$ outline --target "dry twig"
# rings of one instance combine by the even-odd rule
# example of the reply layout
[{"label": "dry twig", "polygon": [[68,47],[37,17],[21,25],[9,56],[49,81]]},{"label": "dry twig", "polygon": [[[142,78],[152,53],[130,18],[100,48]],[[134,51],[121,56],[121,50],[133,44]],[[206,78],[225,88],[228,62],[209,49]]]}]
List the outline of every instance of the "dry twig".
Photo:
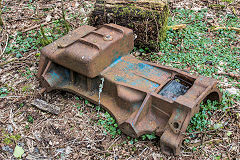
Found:
[{"label": "dry twig", "polygon": [[6,34],[7,38],[5,46],[3,50],[1,50],[0,59],[2,59],[4,53],[8,44],[9,36],[10,35]]},{"label": "dry twig", "polygon": [[18,58],[12,58],[12,59],[4,61],[5,62],[0,63],[0,67],[1,67],[16,60]]},{"label": "dry twig", "polygon": [[169,29],[176,30],[182,29],[186,28],[186,24],[179,24],[181,25],[168,26],[168,31]]},{"label": "dry twig", "polygon": [[220,73],[216,73],[219,75],[225,75],[238,79],[240,79],[240,74],[235,74],[231,72],[229,73],[224,72]]},{"label": "dry twig", "polygon": [[233,30],[240,33],[240,28],[232,27],[216,27],[212,30],[216,31],[221,29],[228,30]]},{"label": "dry twig", "polygon": [[55,21],[49,21],[51,22],[46,22],[33,26],[22,31],[23,33],[36,29],[42,27],[40,26],[45,26],[54,22]]}]

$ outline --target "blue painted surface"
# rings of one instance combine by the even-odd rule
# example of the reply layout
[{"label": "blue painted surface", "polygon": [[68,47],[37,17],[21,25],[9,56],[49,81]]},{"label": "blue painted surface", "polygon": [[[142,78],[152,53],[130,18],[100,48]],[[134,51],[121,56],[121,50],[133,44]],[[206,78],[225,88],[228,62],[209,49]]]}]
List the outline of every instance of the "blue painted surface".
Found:
[{"label": "blue painted surface", "polygon": [[[160,69],[147,64],[141,63],[132,63],[126,60],[125,60],[121,57],[120,57],[114,61],[110,66],[110,68],[114,68],[118,70],[118,74],[116,75],[114,75],[114,80],[118,82],[121,82],[129,84],[133,86],[140,86],[140,87],[144,85],[144,86],[148,87],[150,91],[154,91],[158,86],[159,88],[159,84],[156,83],[149,80],[143,77],[148,77],[155,76],[161,77],[164,72],[164,71]],[[144,76],[142,77],[135,74],[133,73],[136,72],[141,75],[143,75]]]},{"label": "blue painted surface", "polygon": [[60,78],[58,74],[53,70],[52,70],[48,73],[51,75],[52,79],[57,80]]},{"label": "blue painted surface", "polygon": [[116,64],[120,62],[122,57],[120,55],[118,58],[113,61],[113,62],[109,67],[111,68],[115,66]]},{"label": "blue painted surface", "polygon": [[138,71],[140,71],[143,75],[148,76],[150,76],[155,75],[159,77],[162,76],[162,69],[161,71],[155,67],[152,66],[147,64],[141,63],[139,63],[138,66]]},{"label": "blue painted surface", "polygon": [[115,75],[114,79],[119,82],[128,83],[129,83],[128,80],[123,77],[116,75]]},{"label": "blue painted surface", "polygon": [[175,122],[176,121],[180,118],[181,113],[182,115],[182,110],[178,108],[177,108],[176,112],[177,112],[175,117],[174,118]]},{"label": "blue painted surface", "polygon": [[59,87],[64,85],[68,83],[69,83],[70,79],[70,73],[69,69],[68,69],[61,67],[60,67],[61,69],[52,68],[47,74],[48,75],[47,78],[48,83],[53,87],[53,86],[57,86],[55,87],[59,86]]}]

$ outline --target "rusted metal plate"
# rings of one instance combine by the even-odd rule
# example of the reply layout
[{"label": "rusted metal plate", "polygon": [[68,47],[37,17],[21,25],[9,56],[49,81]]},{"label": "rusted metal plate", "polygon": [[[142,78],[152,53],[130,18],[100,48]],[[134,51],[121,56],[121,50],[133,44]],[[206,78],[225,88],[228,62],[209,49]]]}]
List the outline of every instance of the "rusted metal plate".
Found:
[{"label": "rusted metal plate", "polygon": [[113,62],[117,57],[125,55],[129,53],[133,47],[133,41],[134,37],[132,31],[129,29],[117,26],[118,25],[111,24],[105,25],[98,29],[90,26],[83,26],[77,29],[71,33],[67,35],[47,46],[42,49],[41,53],[49,59],[54,62],[72,70],[76,72],[91,78],[98,76],[102,70],[103,70]]},{"label": "rusted metal plate", "polygon": [[55,89],[60,89],[75,93],[83,97],[96,104],[100,104],[114,116],[119,125],[119,128],[126,134],[132,137],[137,137],[149,133],[155,132],[160,138],[160,145],[163,153],[176,155],[180,153],[180,149],[183,138],[183,132],[185,132],[192,116],[199,111],[199,104],[206,99],[217,100],[221,100],[221,95],[217,87],[217,81],[207,77],[191,75],[183,71],[147,62],[140,61],[129,54],[133,47],[133,32],[126,28],[114,24],[104,25],[98,29],[88,26],[83,26],[46,47],[42,51],[39,66],[38,76],[43,86],[48,91]]}]

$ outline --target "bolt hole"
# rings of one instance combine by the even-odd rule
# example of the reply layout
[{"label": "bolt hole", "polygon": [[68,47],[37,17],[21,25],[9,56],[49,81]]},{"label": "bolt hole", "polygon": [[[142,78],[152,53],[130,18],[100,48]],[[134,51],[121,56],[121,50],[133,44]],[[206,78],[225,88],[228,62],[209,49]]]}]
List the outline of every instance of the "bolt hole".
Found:
[{"label": "bolt hole", "polygon": [[173,126],[176,130],[177,129],[179,128],[179,123],[175,122],[174,121]]}]

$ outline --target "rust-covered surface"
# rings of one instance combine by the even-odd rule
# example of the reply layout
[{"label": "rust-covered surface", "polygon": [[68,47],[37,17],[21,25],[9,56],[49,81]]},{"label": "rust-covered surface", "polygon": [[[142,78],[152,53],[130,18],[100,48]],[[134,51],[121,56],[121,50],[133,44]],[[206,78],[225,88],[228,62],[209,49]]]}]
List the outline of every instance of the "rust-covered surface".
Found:
[{"label": "rust-covered surface", "polygon": [[160,138],[160,145],[163,153],[176,155],[180,153],[180,149],[184,134],[192,116],[199,111],[199,104],[205,99],[217,100],[221,100],[221,95],[217,87],[217,82],[213,79],[201,76],[197,76],[191,75],[183,71],[147,62],[140,61],[129,54],[133,47],[133,43],[134,39],[132,30],[113,24],[108,24],[98,28],[87,26],[82,26],[71,33],[43,48],[39,65],[38,78],[39,76],[42,85],[48,91],[55,89],[60,89],[75,93],[83,97],[96,104],[100,104],[114,116],[119,125],[119,128],[126,134],[132,137],[137,137],[149,133],[155,132]]}]

